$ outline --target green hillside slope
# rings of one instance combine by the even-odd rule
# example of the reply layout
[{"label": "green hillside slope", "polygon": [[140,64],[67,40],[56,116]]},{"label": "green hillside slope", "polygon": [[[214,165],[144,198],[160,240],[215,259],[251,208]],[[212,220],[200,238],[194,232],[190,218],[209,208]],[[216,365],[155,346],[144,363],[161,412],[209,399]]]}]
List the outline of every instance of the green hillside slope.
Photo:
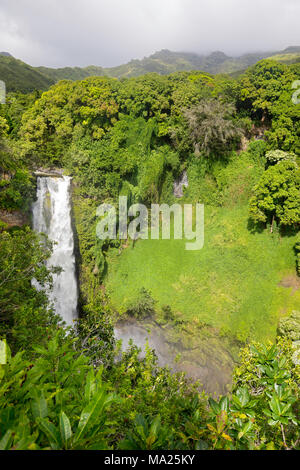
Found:
[{"label": "green hillside slope", "polygon": [[3,80],[6,84],[6,88],[8,92],[12,92],[19,91],[24,93],[32,91],[36,89],[41,90],[46,90],[55,82],[49,77],[44,75],[39,71],[33,67],[5,53],[0,53],[0,80]]}]

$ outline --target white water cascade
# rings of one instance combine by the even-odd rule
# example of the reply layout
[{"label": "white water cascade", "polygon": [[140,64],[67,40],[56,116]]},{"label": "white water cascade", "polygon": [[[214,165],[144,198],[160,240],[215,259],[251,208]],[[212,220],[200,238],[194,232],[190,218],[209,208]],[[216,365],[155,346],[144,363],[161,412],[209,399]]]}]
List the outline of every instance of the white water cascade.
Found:
[{"label": "white water cascade", "polygon": [[37,199],[33,206],[33,227],[35,231],[45,233],[51,241],[57,242],[53,246],[53,252],[51,256],[47,261],[47,266],[57,266],[61,267],[63,271],[61,273],[53,275],[53,288],[48,295],[50,302],[52,302],[56,313],[61,316],[67,325],[71,325],[77,317],[77,312],[78,290],[76,276],[74,249],[74,240],[71,222],[70,188],[71,178],[64,176],[62,177],[38,177],[37,182]]}]

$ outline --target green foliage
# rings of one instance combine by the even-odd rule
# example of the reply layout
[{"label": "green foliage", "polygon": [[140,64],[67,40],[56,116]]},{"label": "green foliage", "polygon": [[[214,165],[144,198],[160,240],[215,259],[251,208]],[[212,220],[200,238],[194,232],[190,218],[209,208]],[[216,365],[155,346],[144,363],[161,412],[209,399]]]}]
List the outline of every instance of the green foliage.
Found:
[{"label": "green foliage", "polygon": [[36,90],[33,92],[24,94],[19,92],[11,93],[6,94],[6,103],[1,105],[0,110],[0,115],[6,119],[8,127],[8,133],[9,137],[15,139],[18,137],[18,133],[20,129],[22,117],[23,113],[32,106],[37,99],[39,99],[42,93]]},{"label": "green foliage", "polygon": [[190,138],[194,146],[195,155],[199,156],[202,152],[206,156],[210,156],[216,158],[224,158],[225,154],[239,143],[242,133],[242,131],[233,120],[235,110],[232,105],[222,103],[217,100],[208,100],[202,102],[197,106],[185,111],[185,117],[188,122],[190,134]]},{"label": "green foliage", "polygon": [[247,105],[251,104],[253,111],[261,114],[266,113],[272,115],[274,111],[274,106],[276,106],[283,90],[291,89],[291,84],[294,77],[288,66],[276,62],[272,60],[268,59],[260,62],[247,70],[244,76],[242,76],[240,81],[241,91],[240,96],[242,101]]},{"label": "green foliage", "polygon": [[62,155],[67,145],[71,143],[72,139],[88,135],[94,140],[100,140],[115,121],[118,113],[118,107],[114,95],[118,85],[115,81],[103,78],[89,78],[75,84],[69,81],[62,81],[43,94],[40,99],[36,101],[32,108],[25,112],[22,118],[21,136],[24,141],[23,146],[23,153],[28,156],[34,161],[42,159],[61,164]]},{"label": "green foliage", "polygon": [[151,139],[154,131],[154,123],[150,122],[146,123],[142,118],[136,119],[125,117],[115,124],[115,125],[100,142],[93,142],[88,138],[82,139],[73,143],[68,152],[64,160],[67,166],[80,181],[81,193],[97,199],[117,198],[123,182],[126,178],[134,182],[137,174],[138,168],[146,159],[149,152]]},{"label": "green foliage", "polygon": [[295,244],[294,249],[296,256],[296,268],[298,276],[300,276],[300,235],[298,234],[297,240]]},{"label": "green foliage", "polygon": [[153,419],[147,419],[142,415],[138,414],[135,419],[133,430],[127,435],[125,440],[121,442],[119,448],[122,450],[152,450],[168,448],[170,444],[169,428],[161,426],[161,420],[160,415]]},{"label": "green foliage", "polygon": [[85,316],[77,321],[76,329],[78,342],[76,344],[78,351],[84,350],[88,356],[89,360],[95,367],[99,367],[100,365],[111,366],[114,356],[115,343],[114,338],[114,330],[110,311],[106,309],[102,301],[101,309],[94,304],[92,308],[85,306]]},{"label": "green foliage", "polygon": [[146,161],[140,167],[138,173],[138,185],[137,196],[138,200],[147,204],[156,203],[160,202],[163,189],[163,185],[168,172],[174,174],[179,167],[179,159],[177,153],[171,151],[169,147],[163,146],[157,150],[153,150]]},{"label": "green foliage", "polygon": [[234,377],[235,384],[233,388],[234,394],[242,386],[247,387],[250,394],[258,401],[254,409],[256,425],[256,441],[255,448],[264,449],[282,449],[299,448],[299,381],[300,375],[299,363],[294,363],[294,356],[295,350],[290,339],[278,339],[278,344],[265,346],[256,344],[247,347],[241,351],[241,365],[236,369]]},{"label": "green foliage", "polygon": [[101,380],[101,369],[95,374],[92,367],[88,367],[86,358],[81,354],[77,353],[72,347],[73,340],[59,333],[49,342],[46,348],[34,346],[39,357],[32,364],[25,360],[20,353],[0,365],[2,373],[0,385],[0,430],[1,436],[0,445],[2,449],[99,449],[107,448],[103,438],[107,430],[107,418],[106,409],[116,401],[115,397],[108,393]]},{"label": "green foliage", "polygon": [[[299,108],[291,102],[291,83],[299,74],[298,68],[266,60],[249,69],[238,81],[227,76],[214,77],[204,72],[177,72],[167,77],[154,74],[119,81],[105,77],[81,79],[99,69],[51,71],[53,77],[81,78],[79,82],[61,81],[42,94],[10,94],[0,113],[1,208],[23,209],[29,204],[33,187],[28,166],[53,165],[64,166],[74,178],[73,207],[78,240],[76,251],[80,266],[80,317],[74,330],[65,330],[48,306],[45,289],[51,287],[51,274],[58,269],[46,270],[45,263],[51,252],[51,243],[40,240],[30,229],[0,233],[0,403],[0,449],[299,449],[299,350],[288,340],[298,341],[298,314],[281,319],[278,331],[282,336],[275,345],[254,344],[242,350],[240,364],[235,371],[231,395],[209,400],[181,374],[174,374],[159,365],[154,352],[147,346],[145,357],[132,343],[122,354],[114,337],[113,324],[117,310],[141,320],[161,314],[161,326],[179,337],[182,348],[189,342],[189,354],[203,342],[223,368],[229,332],[236,344],[253,339],[274,339],[279,313],[298,309],[299,292],[292,294],[278,285],[283,273],[291,271],[294,262],[292,246],[299,255],[298,245],[292,233],[282,239],[248,231],[247,222],[247,203],[254,185],[254,195],[251,201],[251,216],[254,221],[272,222],[273,217],[281,225],[299,226],[299,171],[295,157],[299,152]],[[190,183],[181,202],[206,202],[205,247],[198,252],[185,252],[183,240],[141,240],[129,247],[127,241],[103,242],[95,238],[96,208],[103,201],[115,204],[119,194],[127,194],[129,202],[173,202],[173,181],[186,168]],[[164,51],[149,59],[132,62],[129,76],[154,67],[157,72],[176,71],[182,58]],[[184,55],[184,67],[205,65],[205,70],[235,67],[235,61],[215,52],[207,59]],[[243,127],[249,137],[262,124],[266,140],[251,141],[243,152],[236,153]],[[35,278],[44,289],[37,291],[32,283]],[[121,67],[113,72],[119,76],[129,70]],[[197,158],[194,150],[212,158]],[[209,369],[209,350],[203,357]],[[11,356],[5,337],[14,351]],[[246,63],[254,59],[244,57]]]},{"label": "green foliage", "polygon": [[[154,355],[148,349],[145,359],[140,361],[136,347],[127,351],[106,377],[106,383],[102,378],[102,368],[96,370],[87,364],[88,358],[77,352],[73,345],[77,342],[61,330],[55,334],[46,347],[34,346],[38,357],[29,363],[21,352],[11,357],[6,341],[0,341],[0,449],[103,449],[114,448],[126,450],[193,449],[257,450],[262,449],[297,449],[299,438],[299,418],[298,414],[299,392],[297,385],[299,378],[299,365],[295,367],[292,362],[293,348],[288,340],[279,340],[278,345],[253,345],[244,349],[241,355],[241,364],[236,370],[232,395],[222,397],[216,400],[199,396],[180,376],[172,375],[165,369],[156,368]],[[117,394],[110,393],[109,388],[114,388]]]},{"label": "green foliage", "polygon": [[264,159],[257,159],[255,152],[255,146],[249,146],[248,150],[239,154],[240,155],[233,154],[226,166],[219,167],[216,165],[213,171],[218,189],[218,198],[222,205],[229,206],[233,206],[237,204],[247,204],[248,201],[253,192],[253,188],[259,181],[264,169]]},{"label": "green foliage", "polygon": [[296,163],[296,155],[280,150],[272,150],[267,152],[266,153],[266,158],[267,162],[269,165],[276,164],[282,161],[290,161]]},{"label": "green foliage", "polygon": [[139,292],[136,300],[135,300],[128,306],[127,310],[127,314],[136,318],[142,319],[148,316],[152,316],[155,312],[155,300],[152,298],[151,293],[144,288],[142,288]]},{"label": "green foliage", "polygon": [[[51,244],[46,241],[42,244],[37,235],[28,229],[9,233],[4,231],[0,235],[0,264],[1,268],[0,275],[0,335],[5,333],[15,351],[21,346],[31,348],[31,344],[38,338],[42,337],[47,338],[46,330],[49,325],[55,323],[55,319],[50,317],[47,312],[47,300],[43,291],[37,292],[31,283],[34,277],[42,287],[51,285],[51,273],[46,268],[44,262],[51,254]],[[58,271],[53,268],[52,272]]]},{"label": "green foliage", "polygon": [[266,133],[270,149],[280,149],[289,152],[298,153],[300,143],[299,124],[300,110],[299,106],[295,105],[292,100],[292,83],[297,79],[297,75],[291,67],[271,60],[264,60],[252,67],[241,77],[240,84],[240,100],[241,106],[250,111],[254,117],[256,117],[270,126],[271,120],[271,128]]},{"label": "green foliage", "polygon": [[255,222],[271,223],[275,219],[281,225],[289,226],[294,225],[298,225],[300,221],[300,170],[296,164],[288,160],[284,160],[274,166],[269,167],[263,174],[258,184],[254,189],[254,195],[250,201],[250,218]]},{"label": "green foliage", "polygon": [[293,311],[291,315],[289,317],[285,317],[280,320],[278,327],[278,335],[287,337],[293,341],[300,341],[300,312],[298,311]]},{"label": "green foliage", "polygon": [[4,175],[7,177],[0,179],[0,208],[8,210],[14,210],[18,209],[29,210],[32,201],[34,197],[35,188],[32,177],[29,171],[21,168],[17,168],[13,173]]}]

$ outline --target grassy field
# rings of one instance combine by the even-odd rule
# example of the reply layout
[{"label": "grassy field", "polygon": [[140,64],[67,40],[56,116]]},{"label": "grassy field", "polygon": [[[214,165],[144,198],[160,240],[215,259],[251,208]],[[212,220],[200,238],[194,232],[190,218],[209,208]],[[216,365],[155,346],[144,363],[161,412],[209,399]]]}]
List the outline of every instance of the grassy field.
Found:
[{"label": "grassy field", "polygon": [[134,247],[131,245],[119,254],[118,250],[112,251],[109,256],[108,269],[105,284],[113,305],[121,312],[135,298],[142,287],[150,290],[157,303],[158,312],[163,305],[169,305],[176,316],[190,323],[203,323],[218,329],[221,333],[230,334],[243,341],[249,339],[265,340],[274,338],[279,317],[290,314],[292,310],[300,308],[300,290],[296,290],[295,259],[293,251],[294,237],[279,237],[278,233],[271,234],[266,231],[259,233],[251,233],[248,229],[248,205],[239,205],[232,208],[219,208],[205,207],[205,240],[204,249],[197,251],[185,251],[185,240],[139,240]]}]

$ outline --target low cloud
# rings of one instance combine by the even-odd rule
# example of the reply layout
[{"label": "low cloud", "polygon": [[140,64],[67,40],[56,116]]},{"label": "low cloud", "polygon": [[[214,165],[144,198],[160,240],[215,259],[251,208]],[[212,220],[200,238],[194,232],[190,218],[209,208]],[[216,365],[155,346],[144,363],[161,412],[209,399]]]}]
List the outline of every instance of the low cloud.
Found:
[{"label": "low cloud", "polygon": [[0,11],[0,48],[33,65],[64,66],[83,66],[91,64],[106,66],[114,66],[128,61],[133,58],[141,58],[163,48],[180,51],[206,53],[216,50],[221,50],[230,55],[261,50],[280,50],[290,45],[300,45],[300,29],[298,24],[300,16],[300,0],[209,0],[152,0],[151,3],[147,0],[1,0]]}]

